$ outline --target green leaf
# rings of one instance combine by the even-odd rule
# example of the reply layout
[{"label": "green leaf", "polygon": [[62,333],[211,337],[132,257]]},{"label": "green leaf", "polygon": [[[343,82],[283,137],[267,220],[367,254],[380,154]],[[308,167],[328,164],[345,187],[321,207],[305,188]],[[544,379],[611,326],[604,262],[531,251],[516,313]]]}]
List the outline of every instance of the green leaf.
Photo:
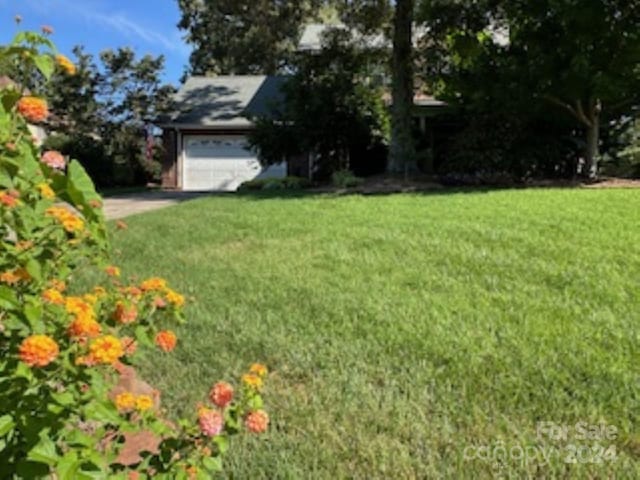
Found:
[{"label": "green leaf", "polygon": [[2,437],[6,435],[12,430],[15,425],[15,423],[12,416],[8,415],[3,415],[5,416],[0,417],[0,437]]},{"label": "green leaf", "polygon": [[101,201],[101,197],[97,193],[93,182],[80,163],[76,160],[72,160],[68,165],[67,176],[67,183],[66,194],[71,201],[83,214],[87,219],[96,220],[101,216],[88,203],[93,200]]},{"label": "green leaf", "polygon": [[71,450],[72,451],[67,452],[64,456],[58,463],[55,470],[57,474],[58,480],[73,480],[77,478],[77,473],[81,465],[81,464],[75,451]]},{"label": "green leaf", "polygon": [[25,267],[27,271],[34,281],[39,282],[42,280],[42,276],[41,267],[39,262],[32,258],[30,258]]},{"label": "green leaf", "polygon": [[154,343],[148,333],[147,329],[143,326],[139,326],[135,328],[135,336],[138,341],[142,346],[153,347]]},{"label": "green leaf", "polygon": [[229,446],[229,441],[227,437],[223,435],[222,435],[215,437],[213,441],[218,447],[220,453],[223,454],[228,450]]},{"label": "green leaf", "polygon": [[52,466],[58,462],[59,457],[54,443],[48,436],[48,431],[44,431],[39,434],[40,440],[27,454],[27,459],[34,462],[46,464]]},{"label": "green leaf", "polygon": [[203,465],[206,470],[211,473],[222,472],[222,461],[220,457],[207,457],[203,459]]},{"label": "green leaf", "polygon": [[0,286],[0,308],[7,310],[13,309],[15,307],[20,305],[15,292],[8,287],[4,286]]},{"label": "green leaf", "polygon": [[32,329],[36,333],[42,333],[45,329],[44,323],[42,319],[42,304],[31,301],[24,304],[23,308],[25,316],[29,323]]},{"label": "green leaf", "polygon": [[57,403],[63,406],[70,406],[75,404],[75,400],[74,395],[70,392],[64,392],[60,393],[52,393],[51,396]]},{"label": "green leaf", "polygon": [[122,419],[115,407],[110,401],[102,402],[94,401],[87,405],[86,410],[87,417],[90,419],[105,423],[117,425],[121,423]]},{"label": "green leaf", "polygon": [[34,57],[34,62],[39,71],[43,74],[44,77],[48,80],[50,79],[55,69],[55,59],[50,55],[46,54],[42,54]]}]

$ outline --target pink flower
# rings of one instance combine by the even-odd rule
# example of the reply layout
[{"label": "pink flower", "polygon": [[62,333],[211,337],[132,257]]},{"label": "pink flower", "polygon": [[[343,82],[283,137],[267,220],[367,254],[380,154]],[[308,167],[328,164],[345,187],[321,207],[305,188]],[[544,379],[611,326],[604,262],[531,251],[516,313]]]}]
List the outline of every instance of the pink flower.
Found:
[{"label": "pink flower", "polygon": [[56,151],[47,151],[42,155],[41,160],[43,163],[54,169],[64,170],[66,162],[63,156],[60,152]]},{"label": "pink flower", "polygon": [[41,28],[42,32],[49,35],[53,34],[54,31],[52,27],[48,25],[43,25]]},{"label": "pink flower", "polygon": [[218,435],[221,433],[224,426],[223,416],[218,411],[202,407],[198,413],[198,421],[200,429],[203,435],[210,437]]}]

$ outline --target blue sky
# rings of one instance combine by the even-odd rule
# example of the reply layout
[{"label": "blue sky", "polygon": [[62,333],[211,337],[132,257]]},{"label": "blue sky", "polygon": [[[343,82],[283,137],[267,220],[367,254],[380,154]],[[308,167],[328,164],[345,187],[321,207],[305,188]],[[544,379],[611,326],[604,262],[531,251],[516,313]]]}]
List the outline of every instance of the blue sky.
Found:
[{"label": "blue sky", "polygon": [[14,20],[15,15],[20,15],[23,19],[20,29],[34,29],[39,30],[42,25],[51,25],[54,30],[53,39],[61,53],[71,56],[72,47],[79,44],[84,45],[87,52],[95,54],[105,49],[129,46],[140,55],[148,53],[165,56],[165,81],[177,84],[188,62],[189,50],[182,39],[183,33],[176,26],[179,20],[179,12],[176,0],[0,0],[0,42],[5,43],[10,40],[17,30]]}]

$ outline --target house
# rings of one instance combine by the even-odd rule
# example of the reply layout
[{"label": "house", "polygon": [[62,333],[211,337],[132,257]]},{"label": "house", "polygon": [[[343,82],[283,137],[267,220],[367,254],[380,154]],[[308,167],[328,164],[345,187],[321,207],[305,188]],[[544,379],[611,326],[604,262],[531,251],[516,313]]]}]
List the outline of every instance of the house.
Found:
[{"label": "house", "polygon": [[[175,112],[157,124],[163,129],[163,140],[165,151],[162,178],[162,187],[190,191],[235,191],[243,182],[258,178],[279,178],[288,175],[311,176],[313,171],[313,156],[308,154],[265,168],[261,166],[256,152],[251,150],[247,142],[247,136],[255,126],[250,118],[268,115],[284,98],[282,87],[286,81],[286,76],[219,76],[215,77],[190,77],[175,96]],[[421,132],[427,140],[425,148],[433,150],[435,143],[433,132],[433,118],[445,110],[446,105],[432,97],[419,94],[414,98],[414,119],[416,130]],[[313,24],[306,27],[298,47],[299,52],[312,54],[322,49],[322,37],[330,28],[346,28],[340,25],[336,26]],[[388,48],[388,40],[378,35],[354,37],[368,48]],[[391,97],[387,94],[386,102],[390,105]],[[416,40],[424,32],[420,30],[416,36]]]},{"label": "house", "polygon": [[235,191],[243,182],[258,178],[279,178],[287,175],[287,162],[266,168],[262,167],[255,152],[251,150],[247,142],[247,135],[255,127],[248,117],[269,115],[272,106],[282,102],[282,86],[286,78],[271,76],[220,76],[216,77],[190,77],[175,96],[175,112],[158,122],[163,131],[163,141],[166,154],[163,165],[162,180],[163,187],[190,191]]}]

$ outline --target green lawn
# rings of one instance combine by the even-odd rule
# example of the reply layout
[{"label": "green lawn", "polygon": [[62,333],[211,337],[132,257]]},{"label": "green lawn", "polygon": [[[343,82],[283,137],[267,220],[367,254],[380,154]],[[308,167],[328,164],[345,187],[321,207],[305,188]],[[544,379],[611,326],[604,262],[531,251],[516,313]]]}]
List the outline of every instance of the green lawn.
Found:
[{"label": "green lawn", "polygon": [[[178,413],[191,413],[192,405],[204,397],[214,379],[235,377],[254,361],[266,362],[272,371],[265,397],[273,420],[271,432],[262,438],[235,438],[225,471],[234,478],[486,478],[492,476],[564,478],[633,478],[640,474],[640,190],[518,190],[427,195],[262,197],[244,196],[214,196],[128,219],[129,230],[114,234],[115,261],[123,266],[125,275],[166,277],[191,298],[186,312],[190,322],[178,330],[181,341],[178,351],[142,367],[146,376],[164,392],[163,403]],[[601,457],[594,441],[576,440],[575,422],[604,423],[617,427],[617,439],[598,442],[616,448],[616,461],[590,464]],[[543,420],[571,426],[567,443],[536,440],[536,425]],[[551,447],[559,452],[546,467],[541,459],[520,462],[517,447]],[[464,458],[485,450],[468,450],[484,446],[498,456],[498,462]],[[564,463],[579,446],[594,450],[580,451],[577,465]],[[494,447],[502,445],[513,451],[505,458]]]}]

